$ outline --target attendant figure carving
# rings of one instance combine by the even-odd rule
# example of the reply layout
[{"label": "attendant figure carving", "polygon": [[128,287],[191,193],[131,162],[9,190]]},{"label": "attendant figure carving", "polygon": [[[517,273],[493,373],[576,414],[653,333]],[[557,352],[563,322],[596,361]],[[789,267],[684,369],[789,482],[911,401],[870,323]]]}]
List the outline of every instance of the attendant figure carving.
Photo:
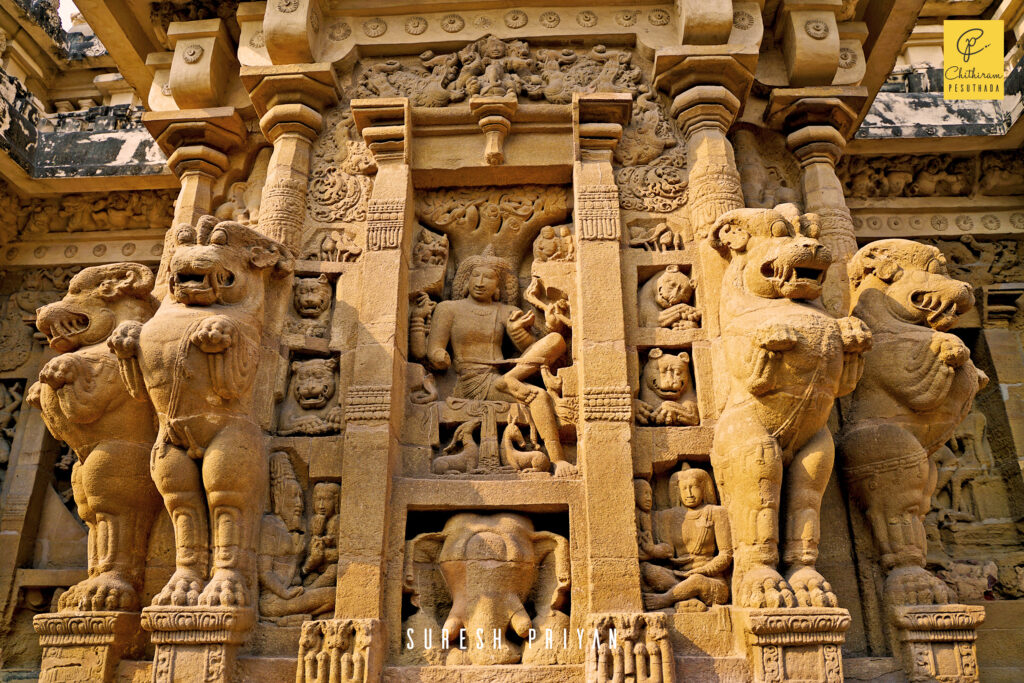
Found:
[{"label": "attendant figure carving", "polygon": [[[672,475],[669,484],[673,507],[653,513],[654,539],[661,542],[646,548],[650,561],[640,563],[644,582],[657,592],[643,594],[645,609],[656,610],[676,605],[676,611],[704,611],[710,606],[728,601],[729,589],[725,576],[731,564],[733,552],[728,514],[724,507],[719,506],[711,477],[705,470],[686,468]],[[672,568],[654,564],[658,560],[668,561]],[[649,507],[649,502],[644,499],[643,504]]]},{"label": "attendant figure carving", "polygon": [[878,240],[858,251],[849,264],[853,312],[867,323],[875,337],[875,346],[865,357],[865,375],[843,411],[844,425],[839,437],[845,473],[853,497],[864,507],[887,573],[884,595],[891,604],[944,604],[955,599],[946,584],[926,571],[927,542],[924,522],[937,481],[936,464],[928,457],[947,442],[970,410],[977,391],[987,383],[987,377],[971,362],[968,347],[948,330],[975,304],[971,286],[948,277],[944,258],[938,248],[905,240]]},{"label": "attendant figure carving", "polygon": [[[712,226],[709,243],[730,262],[723,277],[721,297],[722,341],[730,375],[729,396],[716,428],[710,461],[732,523],[735,565],[731,589],[736,603],[744,607],[835,606],[836,600],[828,583],[815,568],[820,532],[820,503],[834,463],[834,444],[826,423],[836,397],[851,393],[863,369],[861,354],[870,346],[871,332],[856,318],[835,319],[824,311],[820,298],[824,277],[833,257],[817,239],[818,228],[814,215],[798,216],[793,206],[783,205],[775,209],[739,209],[726,213]],[[782,559],[786,569],[785,579],[779,572],[780,512],[785,520]]]},{"label": "attendant figure carving", "polygon": [[[268,474],[263,433],[252,418],[255,372],[259,358],[266,296],[272,279],[290,275],[292,261],[286,247],[247,227],[206,216],[195,226],[179,224],[170,240],[168,292],[156,314],[144,325],[132,321],[119,326],[109,342],[120,360],[122,375],[135,396],[151,398],[160,421],[150,466],[175,530],[176,570],[153,604],[253,607],[255,591],[255,553]],[[207,541],[212,537],[212,572],[208,572],[211,556]]]},{"label": "attendant figure carving", "polygon": [[86,268],[71,279],[65,298],[38,309],[36,325],[59,354],[40,369],[39,381],[29,388],[27,402],[39,408],[50,431],[74,450],[78,459],[72,470],[72,488],[79,515],[88,527],[88,577],[60,595],[59,610],[139,610],[148,535],[161,501],[150,476],[149,453],[156,435],[154,410],[145,397],[134,399],[120,378],[117,359],[106,343],[119,324],[140,325],[152,316],[158,304],[151,294],[156,279],[146,266],[129,263]]}]

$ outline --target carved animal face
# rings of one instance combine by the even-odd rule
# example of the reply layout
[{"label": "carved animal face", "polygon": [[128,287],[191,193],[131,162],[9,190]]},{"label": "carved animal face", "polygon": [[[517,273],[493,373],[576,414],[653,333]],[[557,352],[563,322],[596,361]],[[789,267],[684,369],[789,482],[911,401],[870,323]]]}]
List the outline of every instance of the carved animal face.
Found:
[{"label": "carved animal face", "polygon": [[170,274],[169,285],[171,294],[175,300],[187,306],[208,306],[216,304],[237,304],[251,297],[262,296],[263,278],[269,271],[281,277],[291,271],[291,258],[284,246],[251,229],[231,221],[216,222],[216,218],[204,216],[197,226],[179,225],[175,230],[169,269]]},{"label": "carved animal face", "polygon": [[945,258],[936,247],[905,240],[893,239],[874,242],[857,251],[848,268],[852,285],[856,295],[868,288],[885,291],[884,303],[888,312],[899,320],[916,325],[926,325],[936,330],[945,331],[952,327],[960,315],[970,310],[975,303],[971,286],[948,276]]},{"label": "carved animal face", "polygon": [[139,264],[123,263],[86,268],[72,278],[66,295],[62,300],[37,309],[36,327],[48,338],[51,348],[63,353],[104,341],[121,322],[133,320],[143,322],[149,319],[155,311],[157,302],[151,295],[155,279],[151,270]]},{"label": "carved animal face", "polygon": [[329,306],[331,295],[331,285],[325,275],[321,275],[317,278],[302,278],[295,281],[293,304],[296,310],[302,318],[318,318]]},{"label": "carved animal face", "polygon": [[313,359],[305,361],[294,361],[291,366],[292,372],[292,385],[295,398],[301,408],[309,410],[323,408],[334,395],[336,390],[335,370],[337,369],[337,359]]},{"label": "carved animal face", "polygon": [[649,358],[644,369],[642,382],[664,400],[679,400],[689,388],[689,373],[690,360],[688,354],[684,352],[677,355],[667,354],[659,349],[653,349],[649,354]]},{"label": "carved animal face", "polygon": [[669,266],[657,281],[657,302],[664,308],[689,300],[693,293],[693,289],[690,279],[684,274],[679,271],[677,266]]},{"label": "carved animal face", "polygon": [[832,261],[832,256],[828,249],[817,240],[818,230],[814,214],[788,217],[776,209],[738,209],[723,215],[713,226],[709,240],[711,245],[730,259],[731,277],[735,283],[755,296],[770,299],[814,300],[820,296],[826,272]]}]

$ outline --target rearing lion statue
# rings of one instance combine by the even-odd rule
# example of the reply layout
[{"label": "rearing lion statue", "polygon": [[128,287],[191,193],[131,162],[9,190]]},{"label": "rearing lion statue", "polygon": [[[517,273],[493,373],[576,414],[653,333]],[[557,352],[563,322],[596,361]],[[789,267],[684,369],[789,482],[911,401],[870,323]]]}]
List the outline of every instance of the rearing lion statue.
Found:
[{"label": "rearing lion statue", "polygon": [[[836,599],[828,583],[815,568],[820,532],[820,503],[833,466],[834,444],[826,423],[836,397],[851,393],[862,371],[861,353],[870,346],[871,332],[856,318],[833,319],[819,302],[823,281],[833,256],[817,239],[818,227],[814,214],[800,216],[793,205],[782,205],[776,209],[738,209],[722,215],[712,227],[708,242],[728,260],[721,291],[722,350],[729,360],[730,384],[728,399],[715,430],[711,461],[732,524],[734,547],[733,596],[739,607],[836,606]],[[780,530],[783,534],[782,560],[786,566],[785,578],[778,572]]]},{"label": "rearing lion statue", "polygon": [[852,295],[852,312],[869,326],[875,338],[874,348],[866,354],[863,378],[843,409],[844,424],[838,438],[845,474],[852,495],[864,508],[881,553],[881,564],[886,571],[885,598],[893,605],[946,603],[955,599],[945,583],[925,571],[926,537],[923,521],[936,485],[937,469],[928,457],[950,438],[971,407],[976,392],[987,383],[988,377],[972,364],[966,344],[948,331],[975,303],[970,285],[948,277],[943,254],[935,247],[901,239],[888,239],[872,243],[859,250],[848,265]]},{"label": "rearing lion statue", "polygon": [[253,418],[255,372],[260,354],[265,304],[272,279],[291,274],[292,259],[285,246],[241,224],[203,216],[195,226],[183,224],[171,229],[168,292],[154,316],[147,323],[122,323],[109,341],[119,359],[122,376],[135,395],[149,395],[160,423],[152,454],[152,475],[173,523],[176,548],[176,571],[154,599],[154,605],[254,607],[255,601],[255,556],[268,478],[268,463],[262,431]]},{"label": "rearing lion statue", "polygon": [[46,425],[55,436],[67,442],[79,458],[72,469],[72,490],[79,514],[88,527],[88,577],[61,595],[58,606],[61,611],[138,610],[148,539],[161,500],[149,474],[149,455],[156,433],[154,412],[148,401],[134,399],[119,377],[118,362],[106,343],[116,326],[127,321],[140,324],[152,316],[158,303],[151,294],[155,281],[151,270],[139,264],[127,263],[85,268],[71,280],[65,298],[37,310],[37,327],[49,339],[49,345],[59,354],[44,365],[28,393],[28,403],[40,409]]}]

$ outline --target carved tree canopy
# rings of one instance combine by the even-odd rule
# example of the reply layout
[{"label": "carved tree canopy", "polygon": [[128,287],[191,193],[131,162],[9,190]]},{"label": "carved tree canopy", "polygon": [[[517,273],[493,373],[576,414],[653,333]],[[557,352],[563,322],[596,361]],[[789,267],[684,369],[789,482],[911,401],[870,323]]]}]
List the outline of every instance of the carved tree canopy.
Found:
[{"label": "carved tree canopy", "polygon": [[447,235],[457,263],[469,256],[480,253],[490,244],[495,254],[508,260],[516,269],[542,228],[564,222],[569,212],[568,194],[564,188],[534,185],[503,188],[468,188],[446,189],[420,194],[417,199],[416,210],[419,218],[425,225]]}]

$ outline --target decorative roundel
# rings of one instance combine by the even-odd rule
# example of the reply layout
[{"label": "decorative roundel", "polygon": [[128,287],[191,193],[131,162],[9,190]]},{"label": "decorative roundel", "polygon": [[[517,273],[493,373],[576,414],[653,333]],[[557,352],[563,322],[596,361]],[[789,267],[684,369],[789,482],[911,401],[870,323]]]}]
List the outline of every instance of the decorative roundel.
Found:
[{"label": "decorative roundel", "polygon": [[830,30],[828,25],[824,20],[816,19],[811,19],[806,22],[804,27],[807,35],[816,40],[823,40],[828,37]]},{"label": "decorative roundel", "polygon": [[941,232],[947,230],[949,226],[948,220],[945,216],[939,215],[933,215],[931,218],[930,223],[933,229]]},{"label": "decorative roundel", "polygon": [[425,32],[428,26],[427,20],[421,16],[415,16],[408,19],[405,24],[405,31],[411,35],[420,35]]},{"label": "decorative roundel", "polygon": [[202,58],[204,51],[203,47],[197,44],[193,44],[186,47],[185,48],[182,53],[182,57],[187,64],[195,64]]},{"label": "decorative roundel", "polygon": [[388,27],[386,22],[382,19],[377,17],[368,20],[363,23],[363,28],[364,32],[368,37],[375,38],[381,36],[386,32]]},{"label": "decorative roundel", "polygon": [[740,30],[747,30],[753,27],[754,23],[754,17],[749,12],[743,11],[736,11],[733,16],[733,26]]},{"label": "decorative roundel", "polygon": [[654,9],[649,12],[648,17],[649,23],[655,26],[663,26],[668,24],[671,18],[669,13],[663,9]]},{"label": "decorative roundel", "polygon": [[550,28],[555,28],[560,22],[560,17],[558,13],[553,11],[545,11],[539,16],[539,21],[543,27]]},{"label": "decorative roundel", "polygon": [[527,26],[528,21],[528,15],[523,11],[518,9],[514,9],[507,12],[504,16],[504,22],[508,28],[517,29]]},{"label": "decorative roundel", "polygon": [[578,24],[583,27],[587,28],[595,26],[598,21],[598,16],[594,11],[587,10],[579,12],[576,18]]},{"label": "decorative roundel", "polygon": [[465,21],[461,15],[457,14],[449,14],[442,18],[440,24],[443,30],[449,33],[455,33],[461,31],[465,26]]},{"label": "decorative roundel", "polygon": [[351,27],[345,22],[340,22],[332,25],[329,30],[328,33],[329,38],[333,41],[341,41],[347,39],[351,34]]}]

